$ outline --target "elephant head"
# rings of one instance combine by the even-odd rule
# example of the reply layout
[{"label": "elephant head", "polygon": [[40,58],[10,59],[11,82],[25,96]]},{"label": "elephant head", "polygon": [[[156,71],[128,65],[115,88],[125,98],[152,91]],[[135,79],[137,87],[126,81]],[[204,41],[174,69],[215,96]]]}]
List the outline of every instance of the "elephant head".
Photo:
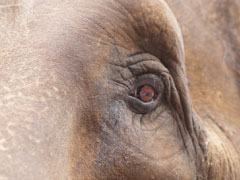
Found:
[{"label": "elephant head", "polygon": [[[236,99],[227,110],[231,115],[222,126],[218,119],[222,112],[211,111],[207,113],[200,110],[209,107],[197,100],[203,96],[196,93],[204,89],[199,75],[205,72],[200,69],[192,70],[196,61],[200,67],[207,66],[209,49],[205,41],[198,39],[199,49],[194,49],[194,41],[187,41],[184,49],[183,34],[186,38],[194,32],[187,31],[192,24],[184,24],[185,20],[178,14],[183,14],[173,2],[168,2],[175,11],[174,15],[164,0],[100,0],[82,1],[54,0],[50,1],[38,0],[25,1],[20,0],[11,5],[4,1],[1,10],[1,23],[0,80],[1,84],[0,119],[0,179],[81,179],[86,180],[103,179],[116,180],[120,179],[155,180],[236,180],[240,178],[239,134],[240,124],[236,108],[240,101],[239,94],[235,93],[231,96],[224,96]],[[237,90],[236,81],[221,78],[221,81],[228,82]],[[190,82],[194,98],[192,103],[189,88]],[[182,24],[183,36],[175,16]],[[185,65],[185,56],[187,64],[188,80]],[[201,56],[197,52],[205,52],[205,56]],[[194,16],[197,22],[203,22]],[[229,78],[234,76],[229,72]],[[203,57],[203,61],[197,59]]]}]

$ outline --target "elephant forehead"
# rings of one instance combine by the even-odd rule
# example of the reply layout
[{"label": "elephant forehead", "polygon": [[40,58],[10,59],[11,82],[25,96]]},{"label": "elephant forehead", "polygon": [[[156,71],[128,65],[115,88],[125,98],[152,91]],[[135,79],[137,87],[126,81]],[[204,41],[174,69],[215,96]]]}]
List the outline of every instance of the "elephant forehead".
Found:
[{"label": "elephant forehead", "polygon": [[[11,37],[19,42],[20,38],[19,50],[26,42],[31,47],[24,47],[35,51],[39,51],[43,50],[46,58],[60,55],[65,58],[58,58],[58,62],[61,59],[74,59],[84,60],[84,64],[89,63],[95,64],[97,60],[101,65],[106,58],[102,57],[109,51],[109,44],[117,44],[130,51],[130,53],[140,49],[151,53],[156,56],[161,57],[172,51],[173,59],[183,67],[183,61],[178,59],[183,59],[183,43],[180,30],[174,17],[164,1],[151,0],[153,1],[146,0],[140,1],[136,0],[130,1],[125,0],[117,1],[112,1],[108,0],[104,1],[86,1],[80,0],[72,2],[68,1],[62,1],[56,0],[48,2],[38,0],[26,1],[23,0],[11,5],[7,4],[4,8],[7,13],[4,12],[3,21],[1,30],[6,31],[2,33],[9,35],[5,37],[7,42]],[[5,28],[7,24],[10,28]],[[24,53],[28,53],[25,48]]]},{"label": "elephant forehead", "polygon": [[[180,30],[174,17],[164,1],[153,0],[151,1],[147,0],[141,1],[135,0],[131,1],[123,0],[119,1],[101,0],[85,1],[81,0],[75,1],[63,1],[55,0],[46,2],[41,0],[34,0],[26,2],[22,0],[10,7],[6,6],[7,15],[3,18],[1,31],[8,36],[0,38],[9,43],[4,48],[8,51],[16,51],[16,55],[29,54],[34,55],[35,59],[40,58],[47,61],[54,61],[62,64],[62,67],[73,72],[88,70],[87,74],[94,76],[94,79],[100,79],[99,75],[105,70],[102,67],[109,59],[110,50],[113,44],[119,45],[131,53],[135,53],[140,50],[151,53],[164,61],[164,65],[168,64],[171,72],[171,65],[175,70],[177,64],[184,69],[184,62],[183,43]],[[14,46],[11,45],[15,42]]]},{"label": "elephant forehead", "polygon": [[[137,47],[145,51],[150,51],[157,56],[162,56],[171,50],[176,54],[180,55],[179,51],[183,51],[183,43],[181,33],[177,23],[172,13],[164,1],[147,1],[149,0],[139,1],[136,0],[132,1],[120,0],[122,1],[105,1],[101,4],[89,3],[87,9],[82,10],[88,14],[82,16],[86,18],[87,29],[94,32],[93,33],[97,40],[98,44],[103,44],[107,41],[121,46],[126,49],[130,50],[130,51]],[[181,64],[183,62],[177,61]],[[94,9],[89,11],[90,8]]]}]

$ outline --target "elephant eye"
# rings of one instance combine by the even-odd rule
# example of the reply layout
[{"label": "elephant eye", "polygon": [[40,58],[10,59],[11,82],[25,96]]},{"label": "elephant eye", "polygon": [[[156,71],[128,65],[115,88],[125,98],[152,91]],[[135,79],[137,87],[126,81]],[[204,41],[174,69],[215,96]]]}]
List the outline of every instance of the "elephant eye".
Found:
[{"label": "elephant eye", "polygon": [[128,104],[131,110],[136,113],[141,114],[145,114],[150,112],[154,110],[162,101],[161,101],[164,90],[164,84],[163,77],[155,74],[151,74],[149,73],[147,74],[139,75],[131,81],[129,83],[132,87],[130,91],[128,92],[128,96],[125,96]]},{"label": "elephant eye", "polygon": [[158,95],[156,91],[151,85],[146,84],[141,86],[140,86],[136,88],[133,92],[130,93],[130,95],[140,100],[145,103],[150,102],[155,100]]}]

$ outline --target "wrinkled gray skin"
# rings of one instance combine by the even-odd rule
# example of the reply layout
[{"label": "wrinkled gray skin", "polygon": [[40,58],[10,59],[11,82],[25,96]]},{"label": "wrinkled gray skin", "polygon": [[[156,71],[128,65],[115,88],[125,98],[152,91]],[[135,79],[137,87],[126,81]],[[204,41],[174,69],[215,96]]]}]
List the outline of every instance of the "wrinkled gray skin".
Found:
[{"label": "wrinkled gray skin", "polygon": [[[203,7],[194,13],[194,2],[189,1],[176,3],[171,1],[153,0],[78,0],[74,1],[62,0],[22,0],[11,2],[6,0],[0,2],[0,37],[1,41],[0,56],[0,176],[0,180],[55,179],[59,180],[72,179],[93,180],[97,179],[120,180],[240,180],[239,146],[240,142],[239,97],[235,69],[225,65],[217,66],[223,62],[221,43],[217,43],[216,30],[224,28],[220,37],[225,37],[227,27],[223,23],[217,28],[218,21],[213,19],[208,20],[208,13],[202,16],[197,13],[207,9]],[[159,97],[152,102],[144,103],[128,94],[142,84],[149,84],[156,88]],[[183,38],[175,15],[183,28],[189,83],[187,84]],[[209,99],[207,93],[217,94],[215,87],[219,86],[218,81],[223,83],[219,88],[221,102],[215,99],[213,94]],[[237,59],[237,54],[233,48],[229,57]],[[192,93],[195,111],[190,96],[188,85]],[[174,10],[175,17],[167,4]],[[225,91],[224,87],[229,87],[230,91]],[[207,2],[204,7],[211,7]],[[236,46],[237,38],[233,38]],[[232,45],[226,44],[227,49]],[[210,76],[215,73],[215,77]]]}]

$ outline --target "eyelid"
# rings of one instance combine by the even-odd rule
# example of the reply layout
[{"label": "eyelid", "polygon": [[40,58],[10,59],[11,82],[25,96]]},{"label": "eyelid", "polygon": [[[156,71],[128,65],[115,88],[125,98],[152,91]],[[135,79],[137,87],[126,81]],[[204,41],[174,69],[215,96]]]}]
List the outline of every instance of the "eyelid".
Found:
[{"label": "eyelid", "polygon": [[131,72],[132,74],[136,76],[146,73],[151,73],[159,75],[164,74],[169,74],[169,72],[167,68],[165,68],[161,62],[152,60],[144,60],[146,61],[142,61],[132,65],[128,66],[128,68]]},{"label": "eyelid", "polygon": [[143,73],[145,74],[138,75],[134,81],[132,83],[134,89],[135,87],[135,89],[140,86],[146,85],[147,84],[153,87],[157,92],[161,92],[163,89],[164,84],[162,76],[159,76],[153,73]]},{"label": "eyelid", "polygon": [[[156,100],[152,102],[148,102],[144,103],[138,99],[134,97],[130,96],[128,96],[128,103],[133,111],[138,114],[145,114],[150,112],[156,107],[159,102],[160,101]],[[157,98],[160,99],[160,97]]]}]

